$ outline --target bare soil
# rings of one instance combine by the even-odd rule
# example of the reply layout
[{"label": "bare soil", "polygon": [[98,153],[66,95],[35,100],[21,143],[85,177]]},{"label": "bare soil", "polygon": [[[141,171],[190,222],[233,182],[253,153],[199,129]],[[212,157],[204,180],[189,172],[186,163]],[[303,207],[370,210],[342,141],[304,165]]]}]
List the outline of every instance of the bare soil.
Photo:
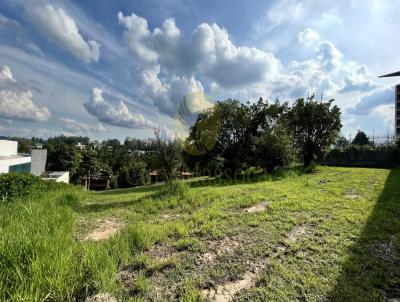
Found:
[{"label": "bare soil", "polygon": [[100,293],[98,294],[97,294],[90,296],[85,299],[85,302],[117,302],[117,301],[111,294],[107,293]]},{"label": "bare soil", "polygon": [[94,228],[87,234],[83,237],[83,240],[96,241],[106,240],[114,235],[119,232],[119,230],[123,228],[124,224],[120,221],[116,219],[110,218],[108,219],[100,219],[96,220],[95,224],[95,228]]},{"label": "bare soil", "polygon": [[267,207],[267,203],[266,202],[262,202],[254,206],[244,209],[244,212],[251,213],[257,213],[266,211]]},{"label": "bare soil", "polygon": [[203,290],[201,292],[203,296],[209,300],[219,302],[226,302],[231,301],[236,294],[242,290],[249,289],[255,285],[258,278],[258,274],[254,272],[247,271],[241,279],[236,281],[228,282],[218,286],[216,289],[212,288]]}]

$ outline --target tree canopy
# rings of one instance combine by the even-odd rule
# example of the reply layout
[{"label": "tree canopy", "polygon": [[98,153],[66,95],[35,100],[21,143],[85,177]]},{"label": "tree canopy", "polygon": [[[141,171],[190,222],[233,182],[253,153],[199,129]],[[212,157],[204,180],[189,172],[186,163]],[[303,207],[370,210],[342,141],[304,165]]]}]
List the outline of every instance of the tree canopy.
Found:
[{"label": "tree canopy", "polygon": [[358,131],[355,137],[352,142],[353,145],[363,146],[368,145],[372,144],[371,143],[367,135],[362,131]]},{"label": "tree canopy", "polygon": [[342,126],[340,117],[341,113],[339,107],[333,104],[334,100],[330,100],[325,102],[315,100],[314,95],[306,99],[303,98],[297,99],[289,112],[288,119],[288,125],[295,142],[301,153],[304,165],[307,166],[311,164],[318,156],[322,156],[336,140]]}]

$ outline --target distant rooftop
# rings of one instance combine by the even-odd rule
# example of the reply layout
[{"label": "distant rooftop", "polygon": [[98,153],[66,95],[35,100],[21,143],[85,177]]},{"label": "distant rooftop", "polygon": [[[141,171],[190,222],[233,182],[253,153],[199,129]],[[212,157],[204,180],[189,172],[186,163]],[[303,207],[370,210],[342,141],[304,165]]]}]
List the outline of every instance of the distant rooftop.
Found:
[{"label": "distant rooftop", "polygon": [[30,155],[24,154],[19,154],[15,155],[1,156],[0,155],[0,160],[6,160],[19,158],[30,157]]}]

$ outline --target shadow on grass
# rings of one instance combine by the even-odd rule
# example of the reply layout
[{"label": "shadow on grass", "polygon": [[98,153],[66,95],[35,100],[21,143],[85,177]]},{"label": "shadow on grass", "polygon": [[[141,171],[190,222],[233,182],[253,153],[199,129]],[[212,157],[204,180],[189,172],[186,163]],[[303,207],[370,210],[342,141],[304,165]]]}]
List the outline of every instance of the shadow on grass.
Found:
[{"label": "shadow on grass", "polygon": [[272,173],[266,173],[265,171],[261,170],[255,172],[247,173],[241,173],[237,175],[232,177],[218,176],[212,178],[204,179],[196,181],[195,180],[189,183],[190,187],[220,186],[227,186],[247,184],[255,183],[265,181],[276,181],[281,180],[289,176],[300,176],[304,174],[310,173],[314,173],[318,171],[317,169],[311,170],[299,165],[300,166],[295,166],[288,169],[284,169],[278,170]]},{"label": "shadow on grass", "polygon": [[141,198],[127,201],[98,201],[91,203],[82,205],[78,208],[76,210],[77,212],[82,213],[100,212],[105,211],[111,209],[121,209],[129,207],[134,205],[140,203],[145,200],[151,198],[152,195],[148,195]]},{"label": "shadow on grass", "polygon": [[384,188],[372,212],[368,218],[366,225],[357,241],[349,250],[349,257],[342,268],[342,272],[338,279],[336,285],[330,294],[330,301],[390,301],[390,299],[400,298],[400,169],[395,169],[390,172],[387,178]]},{"label": "shadow on grass", "polygon": [[121,189],[116,189],[105,191],[94,192],[95,194],[104,195],[116,195],[134,193],[140,193],[153,192],[157,191],[160,187],[164,185],[164,183],[159,183],[161,184],[155,184],[146,186],[138,187],[125,188]]}]

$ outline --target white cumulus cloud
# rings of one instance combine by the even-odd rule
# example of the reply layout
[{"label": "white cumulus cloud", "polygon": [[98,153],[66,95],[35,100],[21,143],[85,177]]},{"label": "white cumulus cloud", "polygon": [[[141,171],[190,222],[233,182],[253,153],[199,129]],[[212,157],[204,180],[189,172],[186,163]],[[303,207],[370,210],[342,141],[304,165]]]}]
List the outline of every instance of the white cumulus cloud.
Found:
[{"label": "white cumulus cloud", "polygon": [[130,111],[127,106],[123,101],[120,101],[114,106],[103,98],[103,91],[99,88],[95,87],[92,91],[92,95],[90,101],[84,104],[84,106],[88,113],[98,118],[98,121],[113,125],[128,128],[152,128],[157,125],[151,121],[147,119],[141,114],[135,113]]},{"label": "white cumulus cloud", "polygon": [[82,132],[102,132],[106,131],[106,130],[102,124],[100,123],[96,126],[95,127],[87,125],[87,124],[77,121],[71,118],[60,118],[60,120],[64,126],[65,129],[69,131],[81,133]]},{"label": "white cumulus cloud", "polygon": [[312,29],[311,28],[307,28],[300,32],[298,36],[298,41],[302,44],[308,45],[313,44],[314,44],[321,39],[318,33]]},{"label": "white cumulus cloud", "polygon": [[100,44],[93,40],[86,41],[81,35],[75,22],[62,8],[57,8],[48,4],[44,6],[36,6],[32,7],[27,10],[27,15],[32,24],[36,27],[39,32],[51,42],[57,45],[58,47],[67,51],[77,58],[87,63],[93,62],[98,62],[100,55]]},{"label": "white cumulus cloud", "polygon": [[33,100],[33,94],[31,90],[27,89],[18,83],[13,77],[11,69],[5,65],[0,70],[0,116],[6,118],[42,122],[48,120],[50,117],[50,111],[45,107],[40,107],[35,104]]},{"label": "white cumulus cloud", "polygon": [[145,69],[141,74],[140,83],[143,95],[151,101],[158,108],[163,112],[172,115],[177,108],[177,106],[184,96],[190,93],[197,92],[203,92],[204,89],[201,83],[192,76],[190,77],[173,75],[160,79],[160,68],[158,64],[154,67]]},{"label": "white cumulus cloud", "polygon": [[259,82],[276,73],[280,62],[271,54],[255,48],[235,46],[230,39],[227,31],[216,24],[210,25],[206,23],[200,24],[189,37],[182,36],[180,29],[176,25],[174,19],[167,19],[163,22],[162,27],[150,31],[147,20],[134,14],[125,17],[121,12],[117,15],[119,22],[125,29],[123,37],[126,46],[135,56],[139,63],[147,67],[151,64],[160,66],[161,72],[166,72],[183,75],[201,73],[221,86],[228,87],[245,85],[250,83]]},{"label": "white cumulus cloud", "polygon": [[[394,92],[393,88],[389,87],[384,87],[386,88],[381,88],[373,91],[367,94],[363,95],[358,103],[348,109],[348,113],[352,114],[363,115],[367,115],[374,111],[378,107],[385,105],[394,105]],[[393,111],[393,117],[394,115],[394,109]]]},{"label": "white cumulus cloud", "polygon": [[331,41],[321,41],[318,45],[317,49],[316,50],[318,57],[322,65],[327,72],[335,71],[336,70],[341,66],[342,62],[341,60],[343,56],[342,54]]},{"label": "white cumulus cloud", "polygon": [[349,72],[343,76],[343,83],[341,88],[338,92],[345,93],[357,91],[362,92],[367,92],[375,89],[379,87],[371,78],[371,76],[367,66],[363,65],[357,65],[349,64],[348,68]]},{"label": "white cumulus cloud", "polygon": [[241,88],[266,81],[275,77],[279,72],[281,66],[279,60],[272,54],[253,47],[244,47],[235,45],[231,40],[227,31],[216,24],[203,23],[196,27],[190,35],[184,36],[175,23],[174,19],[167,19],[163,22],[161,27],[150,31],[147,20],[134,14],[125,16],[120,12],[118,16],[119,24],[124,27],[123,38],[125,45],[141,68],[139,72],[139,78],[144,98],[151,99],[161,112],[171,114],[176,104],[183,98],[187,91],[196,87],[199,91],[203,91],[203,86],[197,78],[201,77],[213,83],[213,87],[218,87],[222,89]]}]

